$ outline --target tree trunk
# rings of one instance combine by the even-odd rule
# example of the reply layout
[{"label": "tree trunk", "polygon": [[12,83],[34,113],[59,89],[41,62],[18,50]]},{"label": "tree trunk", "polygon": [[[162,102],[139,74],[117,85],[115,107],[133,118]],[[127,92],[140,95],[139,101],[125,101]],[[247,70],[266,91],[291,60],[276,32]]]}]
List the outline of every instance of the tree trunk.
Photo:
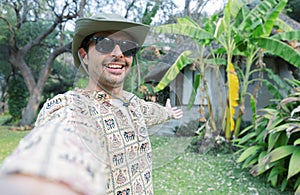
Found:
[{"label": "tree trunk", "polygon": [[32,124],[34,120],[39,106],[42,93],[42,90],[38,90],[37,88],[34,88],[34,92],[30,94],[27,104],[22,114],[22,118],[20,122],[20,126],[29,125],[31,125]]},{"label": "tree trunk", "polygon": [[190,16],[190,0],[185,0],[184,13],[186,16]]}]

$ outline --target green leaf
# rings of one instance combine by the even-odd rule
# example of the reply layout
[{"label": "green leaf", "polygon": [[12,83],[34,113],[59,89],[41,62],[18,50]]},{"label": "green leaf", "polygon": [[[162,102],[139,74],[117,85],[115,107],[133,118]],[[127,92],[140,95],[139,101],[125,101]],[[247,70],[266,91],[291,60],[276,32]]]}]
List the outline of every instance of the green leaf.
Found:
[{"label": "green leaf", "polygon": [[279,33],[272,36],[272,38],[279,40],[285,41],[289,41],[294,40],[300,41],[300,30],[294,30],[296,31],[291,31]]},{"label": "green leaf", "polygon": [[300,168],[299,164],[300,160],[300,147],[296,147],[295,150],[292,155],[290,161],[288,173],[287,179],[289,179],[293,176],[300,172]]},{"label": "green leaf", "polygon": [[244,162],[242,166],[243,170],[245,168],[251,167],[258,162],[258,157],[256,156],[252,156],[248,158],[244,161]]},{"label": "green leaf", "polygon": [[257,115],[256,116],[257,110],[255,97],[251,94],[250,97],[250,103],[252,114],[252,123],[255,124],[255,120]]},{"label": "green leaf", "polygon": [[280,92],[276,86],[277,85],[275,85],[269,81],[264,79],[263,81],[262,79],[262,81],[267,88],[270,93],[275,97],[273,98],[277,98],[278,99],[282,97],[280,93]]},{"label": "green leaf", "polygon": [[280,0],[277,5],[273,10],[272,8],[272,12],[269,14],[268,14],[266,22],[264,23],[264,27],[265,33],[266,35],[270,35],[271,32],[273,28],[274,24],[278,17],[280,13],[284,8],[286,6],[287,0]]},{"label": "green leaf", "polygon": [[177,59],[174,64],[170,67],[161,80],[157,86],[155,87],[154,92],[157,92],[164,89],[171,81],[173,81],[183,68],[189,64],[193,62],[192,61],[189,57],[190,56],[192,52],[190,51],[184,51]]},{"label": "green leaf", "polygon": [[252,130],[253,128],[254,130],[254,125],[250,125],[248,126],[242,130],[240,134],[242,135],[247,132]]},{"label": "green leaf", "polygon": [[190,18],[190,17],[187,16],[183,18],[177,18],[177,24],[186,25],[193,26],[199,28],[199,26],[195,21]]},{"label": "green leaf", "polygon": [[240,0],[232,0],[230,6],[230,11],[233,18],[236,18],[238,14],[242,8],[245,4]]},{"label": "green leaf", "polygon": [[263,161],[267,164],[270,163],[271,163],[284,158],[290,155],[295,151],[295,147],[290,145],[284,145],[286,146],[282,146],[275,149],[267,155],[265,156]]},{"label": "green leaf", "polygon": [[300,186],[299,184],[294,194],[297,195],[299,195],[300,193]]},{"label": "green leaf", "polygon": [[[268,77],[269,78],[275,82],[280,88],[285,88],[286,86],[285,82],[283,82],[282,77],[281,77],[277,74],[273,73],[275,72],[269,68],[265,68],[263,69],[266,73],[267,71]],[[287,90],[286,92],[288,92]]]},{"label": "green leaf", "polygon": [[266,128],[267,132],[268,130],[270,134],[272,132],[276,132],[274,129],[281,123],[284,121],[284,120],[285,119],[280,116],[276,114],[277,115],[273,115],[273,116],[270,120]]},{"label": "green leaf", "polygon": [[278,40],[274,39],[270,37],[259,37],[261,38],[256,38],[255,41],[259,47],[266,49],[266,50],[272,54],[280,57],[284,59],[291,64],[298,68],[300,68],[300,53],[298,52],[290,46],[285,43]]},{"label": "green leaf", "polygon": [[295,113],[299,113],[300,111],[300,106],[297,106],[297,107],[293,109],[290,116],[291,116],[292,118]]},{"label": "green leaf", "polygon": [[298,139],[294,141],[294,146],[299,145],[300,145],[300,138],[298,138]]},{"label": "green leaf", "polygon": [[300,177],[298,177],[294,184],[294,189],[295,189],[300,186]]},{"label": "green leaf", "polygon": [[285,190],[288,183],[288,180],[285,178],[283,178],[283,180],[281,184],[281,188],[280,186],[281,191],[284,191]]},{"label": "green leaf", "polygon": [[256,165],[251,168],[250,172],[253,176],[257,176],[261,174],[270,168],[272,167],[270,166],[266,166],[265,164],[261,163],[260,163]]},{"label": "green leaf", "polygon": [[201,75],[199,74],[197,74],[195,78],[195,81],[194,81],[192,93],[191,92],[190,98],[189,100],[187,109],[190,110],[193,105],[197,94],[197,90],[200,84],[201,79]]},{"label": "green leaf", "polygon": [[198,41],[203,40],[210,39],[214,39],[213,35],[206,31],[198,27],[196,27],[193,25],[177,23],[178,24],[169,24],[155,27],[154,30],[156,33],[169,34],[177,34],[181,35],[188,36],[193,39]]},{"label": "green leaf", "polygon": [[258,163],[262,163],[263,158],[267,155],[267,151],[262,151],[259,155],[258,159]]},{"label": "green leaf", "polygon": [[268,138],[268,151],[271,151],[274,147],[277,142],[278,139],[280,135],[281,134],[278,133],[274,134],[270,134]]},{"label": "green leaf", "polygon": [[[240,26],[240,29],[247,29],[248,32],[252,32],[262,23],[262,19],[266,20],[266,16],[268,16],[270,10],[273,10],[274,8],[279,2],[275,0],[263,0],[265,1],[260,1],[260,2],[257,6],[252,9],[246,17],[243,22]],[[286,0],[283,0],[283,2],[286,2]]]},{"label": "green leaf", "polygon": [[[271,133],[276,133],[282,131],[284,131],[290,127],[291,127],[294,125],[290,123],[285,123],[281,125],[277,127],[276,127],[272,125],[272,127],[268,127],[268,133],[273,134]],[[284,120],[279,121],[281,122]]]},{"label": "green leaf", "polygon": [[243,144],[250,140],[252,140],[252,137],[253,139],[256,135],[256,133],[254,132],[253,132],[246,134],[246,135],[241,138],[240,138],[238,143],[241,144]]},{"label": "green leaf", "polygon": [[294,30],[291,26],[284,21],[284,19],[282,20],[281,18],[277,18],[277,19],[274,24],[274,26],[278,27],[278,29],[284,29],[286,31],[290,31]]},{"label": "green leaf", "polygon": [[237,161],[238,163],[242,162],[249,157],[257,153],[257,151],[262,147],[258,146],[252,146],[250,147],[243,152],[240,156]]},{"label": "green leaf", "polygon": [[226,65],[227,61],[223,58],[212,58],[208,59],[204,59],[204,63],[206,64],[219,65]]},{"label": "green leaf", "polygon": [[279,172],[277,168],[275,166],[270,172],[268,179],[268,182],[269,180],[274,188],[277,184],[278,176]]}]

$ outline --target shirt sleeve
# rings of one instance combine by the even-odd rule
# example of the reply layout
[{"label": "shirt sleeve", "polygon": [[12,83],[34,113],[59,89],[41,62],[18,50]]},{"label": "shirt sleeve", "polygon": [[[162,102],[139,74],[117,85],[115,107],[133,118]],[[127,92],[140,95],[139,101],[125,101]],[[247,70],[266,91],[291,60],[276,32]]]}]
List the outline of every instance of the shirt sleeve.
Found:
[{"label": "shirt sleeve", "polygon": [[172,118],[172,114],[170,109],[169,111],[166,107],[164,107],[159,104],[152,102],[148,102],[141,99],[140,98],[140,103],[141,107],[146,123],[147,126],[150,127],[154,125],[160,124],[169,120]]},{"label": "shirt sleeve", "polygon": [[95,195],[105,194],[105,180],[104,176],[105,162],[105,157],[104,150],[101,146],[101,139],[92,121],[89,121],[87,105],[83,101],[79,101],[78,97],[68,94],[63,94],[55,97],[45,103],[39,115],[34,128],[28,135],[21,140],[18,146],[10,156],[5,159],[0,170],[0,174],[8,174],[19,173],[37,176],[58,182],[64,183],[77,192],[84,194],[97,194]]}]

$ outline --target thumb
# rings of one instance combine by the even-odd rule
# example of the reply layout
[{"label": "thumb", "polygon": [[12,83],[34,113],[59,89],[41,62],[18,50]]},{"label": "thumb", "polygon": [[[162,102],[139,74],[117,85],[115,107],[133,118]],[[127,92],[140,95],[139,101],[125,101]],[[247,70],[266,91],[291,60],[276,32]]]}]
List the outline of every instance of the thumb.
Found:
[{"label": "thumb", "polygon": [[171,105],[169,97],[166,101],[166,105],[164,105],[168,108],[171,108]]}]

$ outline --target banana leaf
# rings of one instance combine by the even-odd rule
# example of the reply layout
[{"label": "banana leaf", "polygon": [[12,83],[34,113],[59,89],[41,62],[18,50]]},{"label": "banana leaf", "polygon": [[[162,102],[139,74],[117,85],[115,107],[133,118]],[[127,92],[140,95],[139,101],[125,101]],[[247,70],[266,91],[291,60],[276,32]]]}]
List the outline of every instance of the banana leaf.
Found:
[{"label": "banana leaf", "polygon": [[154,88],[154,92],[157,92],[164,89],[171,81],[173,81],[183,68],[189,64],[193,62],[189,57],[190,56],[192,52],[190,51],[185,51],[178,57],[174,64],[170,67],[161,80],[158,85]]},{"label": "banana leaf", "polygon": [[271,37],[271,38],[284,41],[290,41],[295,40],[300,41],[300,30],[294,30],[292,31],[284,32],[276,34],[272,36]]},{"label": "banana leaf", "polygon": [[259,37],[261,38],[256,38],[255,41],[259,47],[266,49],[268,52],[272,54],[280,57],[284,59],[288,62],[296,67],[296,68],[300,68],[300,53],[298,52],[293,48],[287,44],[278,40],[268,37]]},{"label": "banana leaf", "polygon": [[198,27],[196,27],[193,25],[188,24],[184,24],[180,23],[181,24],[175,23],[177,24],[169,24],[155,27],[154,30],[156,33],[169,34],[177,34],[187,36],[195,40],[199,40],[197,41],[209,39],[214,39],[213,35],[206,31]]},{"label": "banana leaf", "polygon": [[[275,11],[275,13],[284,5],[281,4],[286,4],[287,2],[287,0],[263,0],[265,1],[261,1],[259,5],[258,5],[250,11],[243,21],[240,26],[240,29],[247,29],[247,31],[252,32],[260,25],[262,24],[261,18],[265,18],[265,20],[271,10]],[[261,32],[266,31],[264,32],[268,32],[270,27],[274,25],[272,25],[272,20],[274,23],[274,18],[277,18],[276,14],[272,14],[270,15],[273,17],[269,18],[270,23],[269,21]],[[277,5],[281,5],[276,9],[273,8],[277,6],[279,6]],[[258,33],[255,34],[259,35]]]},{"label": "banana leaf", "polygon": [[197,93],[197,90],[200,85],[201,80],[201,76],[202,75],[198,74],[195,76],[195,80],[193,84],[193,89],[189,99],[188,105],[187,109],[190,110],[193,105],[194,104]]},{"label": "banana leaf", "polygon": [[[264,22],[264,27],[265,35],[270,35],[272,30],[274,26],[274,24],[277,19],[279,15],[285,7],[287,3],[287,0],[280,0],[277,5],[273,8],[271,13],[267,15],[267,19],[265,23]],[[263,34],[262,36],[264,36]]]}]

